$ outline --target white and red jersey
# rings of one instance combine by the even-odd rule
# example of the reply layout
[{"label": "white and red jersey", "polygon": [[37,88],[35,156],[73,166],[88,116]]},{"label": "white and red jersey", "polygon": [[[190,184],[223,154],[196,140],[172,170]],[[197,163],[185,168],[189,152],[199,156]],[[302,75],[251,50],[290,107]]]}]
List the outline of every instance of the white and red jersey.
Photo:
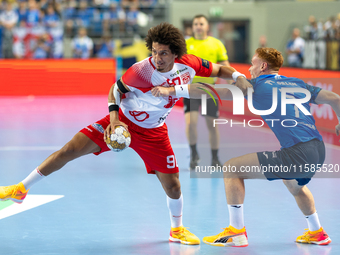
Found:
[{"label": "white and red jersey", "polygon": [[123,82],[127,85],[131,92],[125,94],[120,106],[120,108],[126,117],[131,121],[137,125],[144,128],[154,128],[162,126],[175,103],[175,102],[181,98],[175,96],[163,97],[154,97],[151,93],[151,89],[155,86],[162,86],[167,87],[186,84],[190,84],[195,76],[209,77],[212,72],[212,63],[206,60],[200,58],[193,55],[187,54],[180,59],[176,59],[173,67],[171,71],[164,73],[157,71],[152,57],[147,58],[131,66],[122,77]]}]

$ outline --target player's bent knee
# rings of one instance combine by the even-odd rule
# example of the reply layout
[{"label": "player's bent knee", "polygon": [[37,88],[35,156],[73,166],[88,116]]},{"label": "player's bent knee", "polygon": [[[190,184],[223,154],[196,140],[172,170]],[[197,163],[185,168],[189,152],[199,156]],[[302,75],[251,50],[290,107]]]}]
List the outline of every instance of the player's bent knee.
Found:
[{"label": "player's bent knee", "polygon": [[283,180],[283,182],[291,194],[294,196],[298,195],[302,190],[304,186],[299,186],[296,180],[295,179],[293,180]]}]

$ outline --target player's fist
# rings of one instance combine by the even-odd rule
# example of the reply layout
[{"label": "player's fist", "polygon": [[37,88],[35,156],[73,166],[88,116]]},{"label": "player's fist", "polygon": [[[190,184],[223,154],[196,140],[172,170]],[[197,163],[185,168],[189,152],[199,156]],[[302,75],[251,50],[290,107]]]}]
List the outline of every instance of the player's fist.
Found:
[{"label": "player's fist", "polygon": [[242,77],[238,77],[236,82],[235,85],[236,86],[242,91],[244,95],[247,95],[247,92],[248,88],[252,88],[253,86],[248,82],[246,78]]}]

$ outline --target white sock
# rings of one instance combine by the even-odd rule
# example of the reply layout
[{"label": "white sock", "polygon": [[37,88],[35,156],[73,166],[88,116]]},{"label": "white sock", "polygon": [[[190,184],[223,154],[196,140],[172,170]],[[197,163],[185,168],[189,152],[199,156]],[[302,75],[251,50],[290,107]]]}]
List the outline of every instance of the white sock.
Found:
[{"label": "white sock", "polygon": [[183,196],[181,195],[179,199],[173,199],[167,196],[167,203],[169,210],[170,215],[171,225],[172,228],[176,228],[182,226],[182,218],[183,200]]},{"label": "white sock", "polygon": [[243,206],[243,204],[239,204],[229,205],[228,203],[229,217],[230,225],[235,228],[238,229],[242,229],[244,226]]},{"label": "white sock", "polygon": [[310,231],[315,231],[320,229],[321,228],[321,224],[320,224],[317,212],[314,213],[314,214],[306,216],[305,217],[307,221],[308,227]]},{"label": "white sock", "polygon": [[37,168],[33,170],[22,182],[26,189],[27,190],[28,190],[36,183],[41,180],[45,177],[39,170],[38,168]]}]

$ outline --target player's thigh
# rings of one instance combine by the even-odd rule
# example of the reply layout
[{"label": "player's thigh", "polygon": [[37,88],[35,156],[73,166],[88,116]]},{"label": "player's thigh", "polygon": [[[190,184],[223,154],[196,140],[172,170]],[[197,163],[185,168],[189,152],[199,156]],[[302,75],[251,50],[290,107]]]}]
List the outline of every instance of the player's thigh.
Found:
[{"label": "player's thigh", "polygon": [[88,154],[93,153],[99,152],[101,149],[98,145],[82,132],[78,132],[62,149],[63,153],[73,154],[76,156],[80,156]]},{"label": "player's thigh", "polygon": [[225,179],[226,178],[233,178],[254,179],[266,179],[260,168],[260,165],[257,153],[251,153],[242,156],[233,158],[227,161],[224,165],[224,170],[223,170]]}]

